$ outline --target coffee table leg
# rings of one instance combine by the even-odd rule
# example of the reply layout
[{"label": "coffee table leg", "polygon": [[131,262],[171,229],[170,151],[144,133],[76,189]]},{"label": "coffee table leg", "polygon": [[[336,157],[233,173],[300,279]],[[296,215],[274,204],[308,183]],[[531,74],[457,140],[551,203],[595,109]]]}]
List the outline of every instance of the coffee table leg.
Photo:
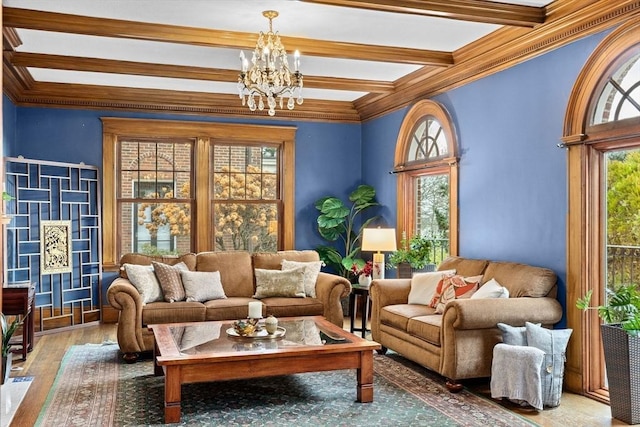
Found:
[{"label": "coffee table leg", "polygon": [[362,351],[360,358],[361,360],[359,369],[357,369],[357,401],[363,403],[373,402],[373,351]]},{"label": "coffee table leg", "polygon": [[167,366],[165,373],[165,423],[176,423],[180,422],[181,414],[181,395],[180,372],[180,366]]}]

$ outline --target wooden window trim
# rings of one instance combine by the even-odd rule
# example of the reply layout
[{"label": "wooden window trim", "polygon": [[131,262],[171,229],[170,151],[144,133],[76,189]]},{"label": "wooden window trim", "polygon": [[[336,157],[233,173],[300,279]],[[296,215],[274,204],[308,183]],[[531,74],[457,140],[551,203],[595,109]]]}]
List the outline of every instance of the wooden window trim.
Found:
[{"label": "wooden window trim", "polygon": [[[418,175],[447,173],[449,175],[450,195],[449,204],[450,226],[449,235],[450,243],[449,254],[458,255],[458,178],[457,139],[455,129],[449,114],[440,104],[430,100],[422,100],[415,104],[407,113],[402,123],[396,144],[394,163],[394,171],[397,175],[397,229],[405,232],[407,236],[412,236],[415,231],[415,203],[414,178]],[[426,116],[433,116],[442,126],[448,145],[448,153],[447,157],[419,162],[415,161],[407,162],[407,153],[411,145],[411,137],[417,122]],[[401,232],[396,238],[401,239]]]},{"label": "wooden window trim", "polygon": [[206,218],[209,211],[210,185],[209,181],[210,141],[220,139],[227,141],[256,142],[279,144],[282,149],[282,200],[284,204],[282,222],[287,225],[281,227],[283,249],[293,249],[295,244],[295,139],[296,127],[182,121],[102,117],[103,133],[103,267],[104,271],[116,271],[119,267],[118,251],[118,238],[116,193],[118,180],[117,158],[118,142],[122,137],[193,138],[197,141],[194,149],[195,163],[194,176],[198,184],[195,189],[195,219],[198,231],[193,237],[194,250],[198,252],[212,249],[210,245],[211,226],[208,220],[198,222],[198,218]]},{"label": "wooden window trim", "polygon": [[591,117],[605,78],[628,57],[630,49],[637,45],[640,38],[640,22],[636,20],[625,23],[608,35],[593,52],[575,82],[566,111],[562,141],[568,149],[567,162],[568,195],[566,301],[567,325],[575,331],[568,345],[565,379],[565,386],[570,391],[586,394],[595,399],[608,402],[608,396],[601,383],[602,372],[598,367],[603,366],[601,341],[595,342],[587,338],[599,333],[600,321],[595,311],[584,313],[575,307],[575,301],[589,290],[593,290],[592,303],[596,305],[603,303],[604,295],[595,284],[600,283],[603,259],[601,226],[604,220],[603,205],[606,195],[600,184],[603,157],[606,152],[640,145],[640,126],[637,118],[591,126]]}]

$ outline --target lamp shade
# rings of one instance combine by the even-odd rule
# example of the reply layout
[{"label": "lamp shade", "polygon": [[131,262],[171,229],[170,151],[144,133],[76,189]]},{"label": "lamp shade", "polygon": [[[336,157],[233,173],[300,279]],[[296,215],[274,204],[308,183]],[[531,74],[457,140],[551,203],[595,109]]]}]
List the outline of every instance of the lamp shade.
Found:
[{"label": "lamp shade", "polygon": [[377,252],[386,251],[394,251],[397,249],[396,244],[396,234],[394,228],[364,228],[363,233],[361,250],[366,251],[373,251]]}]

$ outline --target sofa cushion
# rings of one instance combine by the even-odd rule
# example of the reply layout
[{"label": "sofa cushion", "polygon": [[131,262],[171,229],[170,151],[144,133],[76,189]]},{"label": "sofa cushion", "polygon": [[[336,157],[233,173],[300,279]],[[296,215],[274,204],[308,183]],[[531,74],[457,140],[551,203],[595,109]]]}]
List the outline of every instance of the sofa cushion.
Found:
[{"label": "sofa cushion", "polygon": [[157,278],[161,286],[165,301],[170,302],[183,301],[186,297],[180,273],[182,271],[188,271],[188,267],[183,262],[173,265],[164,264],[162,263],[153,261],[152,264]]},{"label": "sofa cushion", "polygon": [[493,278],[489,280],[489,281],[482,285],[480,287],[471,297],[472,299],[487,298],[509,298],[509,293],[508,289],[501,285]]},{"label": "sofa cushion", "polygon": [[215,272],[181,271],[181,277],[186,297],[186,301],[195,301],[204,302],[209,300],[222,299],[226,298],[222,286],[219,272]]},{"label": "sofa cushion", "polygon": [[129,278],[124,267],[124,264],[151,265],[153,261],[160,262],[164,264],[173,265],[184,262],[188,268],[188,269],[192,271],[196,269],[196,254],[192,253],[184,254],[180,256],[154,256],[137,253],[129,253],[122,256],[120,260],[120,276],[124,278]]},{"label": "sofa cushion", "polygon": [[423,305],[401,304],[391,305],[383,307],[380,311],[380,323],[393,327],[402,331],[406,331],[409,319],[416,317],[435,314],[435,310],[429,306]]},{"label": "sofa cushion", "polygon": [[254,282],[252,265],[251,260],[251,254],[245,251],[231,251],[227,252],[206,252],[198,253],[196,257],[196,271],[217,271],[220,273],[222,286],[227,297],[245,297],[250,298],[254,292]]},{"label": "sofa cushion", "polygon": [[260,300],[265,306],[265,315],[273,315],[280,318],[285,317],[301,316],[322,315],[323,313],[323,304],[317,299],[308,297],[304,298],[291,298],[270,297]]},{"label": "sofa cushion", "polygon": [[408,298],[408,304],[417,304],[428,305],[430,302],[435,292],[436,288],[445,275],[450,274],[455,274],[456,270],[445,270],[445,271],[418,273],[414,274],[411,280],[411,286]]},{"label": "sofa cushion", "polygon": [[123,265],[129,280],[138,291],[142,297],[143,305],[150,302],[163,301],[164,298],[162,290],[154,271],[153,266],[149,265],[142,265],[128,264],[129,263]]},{"label": "sofa cushion", "polygon": [[438,267],[438,271],[454,269],[457,272],[455,273],[466,277],[471,276],[482,275],[489,262],[488,260],[464,258],[455,256],[448,256]]},{"label": "sofa cushion", "polygon": [[304,285],[304,279],[305,267],[301,266],[288,270],[273,270],[256,268],[254,271],[256,282],[256,291],[253,297],[259,299],[269,297],[296,297],[305,298]]},{"label": "sofa cushion", "polygon": [[286,260],[286,259],[282,261],[282,270],[289,270],[301,266],[305,268],[304,275],[304,290],[306,296],[314,298],[316,297],[316,290],[315,290],[317,279],[323,264],[323,261],[313,261],[305,262]]},{"label": "sofa cushion", "polygon": [[555,289],[557,278],[556,274],[550,269],[511,262],[490,262],[484,273],[482,284],[493,278],[508,289],[511,298],[524,297],[544,297],[549,295],[551,291]]},{"label": "sofa cushion", "polygon": [[248,303],[257,301],[255,299],[246,297],[229,297],[225,299],[210,300],[203,303],[206,309],[205,320],[233,320],[244,319],[248,317]]},{"label": "sofa cushion", "polygon": [[432,315],[412,317],[407,324],[407,332],[412,335],[420,338],[435,345],[440,346],[441,344],[440,336],[442,320],[442,315],[436,315],[432,314]]},{"label": "sofa cushion", "polygon": [[142,311],[142,317],[143,325],[160,324],[182,322],[199,322],[205,320],[205,306],[199,302],[189,302],[184,301],[175,303],[163,302],[156,302],[147,304]]},{"label": "sofa cushion", "polygon": [[290,261],[305,262],[318,261],[320,260],[319,255],[315,250],[303,250],[299,251],[295,250],[288,250],[286,251],[282,251],[266,253],[254,253],[252,256],[253,266],[254,268],[265,269],[280,270],[282,267],[282,261],[286,259]]}]

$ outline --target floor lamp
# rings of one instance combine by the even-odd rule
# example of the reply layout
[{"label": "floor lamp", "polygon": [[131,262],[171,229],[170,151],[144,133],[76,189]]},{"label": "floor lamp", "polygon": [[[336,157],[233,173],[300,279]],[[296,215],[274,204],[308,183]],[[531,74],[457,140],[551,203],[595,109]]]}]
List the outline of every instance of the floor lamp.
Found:
[{"label": "floor lamp", "polygon": [[392,251],[396,251],[396,236],[394,228],[364,228],[363,231],[361,251],[373,251],[373,268],[372,279],[385,279],[385,255],[380,252]]}]

